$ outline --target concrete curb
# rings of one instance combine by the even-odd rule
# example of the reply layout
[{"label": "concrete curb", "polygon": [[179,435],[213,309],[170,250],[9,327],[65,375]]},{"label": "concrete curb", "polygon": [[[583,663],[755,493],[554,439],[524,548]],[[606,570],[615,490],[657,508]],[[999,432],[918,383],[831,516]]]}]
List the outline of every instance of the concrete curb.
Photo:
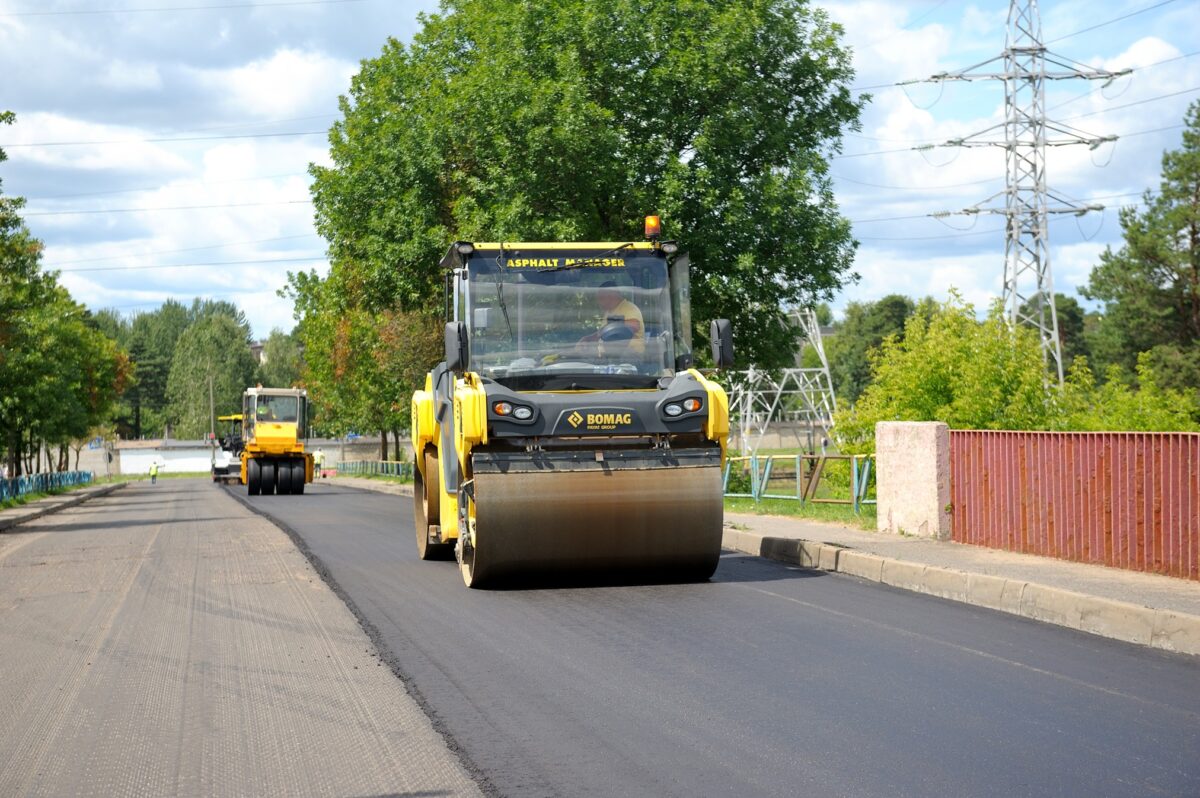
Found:
[{"label": "concrete curb", "polygon": [[864,553],[833,544],[797,539],[766,536],[746,531],[724,529],[723,548],[807,568],[842,573],[878,583],[1016,615],[1114,639],[1185,654],[1200,655],[1200,616],[1146,607],[1034,583],[944,568]]},{"label": "concrete curb", "polygon": [[0,533],[36,519],[77,505],[94,498],[107,495],[127,484],[123,481],[93,488],[87,488],[42,500],[36,503],[0,512]]}]

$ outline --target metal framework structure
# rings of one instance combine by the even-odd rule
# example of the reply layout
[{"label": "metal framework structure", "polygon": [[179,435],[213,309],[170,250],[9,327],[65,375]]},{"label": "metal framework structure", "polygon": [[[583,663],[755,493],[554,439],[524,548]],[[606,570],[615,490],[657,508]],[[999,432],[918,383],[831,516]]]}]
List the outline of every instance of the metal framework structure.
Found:
[{"label": "metal framework structure", "polygon": [[[1025,323],[1039,332],[1044,359],[1061,384],[1064,377],[1049,253],[1047,220],[1051,214],[1084,214],[1104,207],[1096,204],[1079,204],[1048,189],[1046,177],[1046,148],[1086,143],[1092,150],[1116,136],[1096,136],[1046,118],[1045,89],[1048,80],[1084,79],[1110,81],[1130,72],[1097,70],[1048,51],[1042,41],[1041,23],[1037,0],[1010,0],[1005,49],[1000,55],[960,71],[933,75],[928,81],[1003,80],[1005,87],[1005,122],[945,144],[952,146],[1004,148],[1006,155],[1006,188],[1002,191],[958,213],[1004,215],[1006,230],[1003,301],[1012,324]],[[978,72],[983,67],[1000,62],[1004,71]],[[1003,139],[994,138],[1002,131]]]},{"label": "metal framework structure", "polygon": [[805,423],[827,441],[831,435],[836,402],[828,363],[818,322],[814,311],[807,309],[797,313],[795,320],[803,331],[804,342],[812,346],[820,361],[820,367],[797,367],[768,372],[754,367],[738,373],[730,387],[730,410],[738,435],[742,455],[748,456],[756,453],[770,423],[784,420]]}]

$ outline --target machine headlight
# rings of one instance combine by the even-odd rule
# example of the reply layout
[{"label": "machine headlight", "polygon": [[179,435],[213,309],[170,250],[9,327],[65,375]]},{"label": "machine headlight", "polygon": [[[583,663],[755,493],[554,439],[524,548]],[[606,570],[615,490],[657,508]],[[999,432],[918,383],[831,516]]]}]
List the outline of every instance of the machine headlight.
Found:
[{"label": "machine headlight", "polygon": [[471,255],[474,251],[474,245],[470,242],[457,242],[455,246],[458,253],[465,256]]},{"label": "machine headlight", "polygon": [[684,410],[688,412],[693,412],[698,411],[701,407],[701,400],[697,398],[688,398],[683,401],[682,405]]},{"label": "machine headlight", "polygon": [[674,403],[672,403],[665,406],[664,409],[665,414],[672,417],[677,417],[683,413],[683,409],[681,405]]},{"label": "machine headlight", "polygon": [[496,402],[493,406],[493,410],[497,415],[506,416],[513,413],[513,407],[510,403],[501,401],[502,402]]},{"label": "machine headlight", "polygon": [[533,415],[533,411],[531,408],[523,406],[516,406],[512,412],[513,417],[519,420],[529,420]]}]

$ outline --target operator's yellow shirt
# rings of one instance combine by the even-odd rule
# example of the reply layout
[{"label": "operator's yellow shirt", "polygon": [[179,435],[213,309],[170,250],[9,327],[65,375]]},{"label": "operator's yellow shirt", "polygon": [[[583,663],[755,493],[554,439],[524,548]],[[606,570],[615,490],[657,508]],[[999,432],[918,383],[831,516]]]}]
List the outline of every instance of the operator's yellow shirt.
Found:
[{"label": "operator's yellow shirt", "polygon": [[623,316],[625,324],[630,327],[634,334],[629,343],[629,351],[637,353],[643,353],[645,349],[645,331],[642,314],[639,308],[627,299],[622,299],[621,303],[606,315],[611,316]]}]

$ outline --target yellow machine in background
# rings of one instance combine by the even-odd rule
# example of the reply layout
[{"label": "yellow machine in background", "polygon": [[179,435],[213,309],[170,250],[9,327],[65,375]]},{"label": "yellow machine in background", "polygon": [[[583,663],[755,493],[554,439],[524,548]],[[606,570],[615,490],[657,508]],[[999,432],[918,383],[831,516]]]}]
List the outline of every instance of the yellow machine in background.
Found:
[{"label": "yellow machine in background", "polygon": [[222,483],[233,482],[242,484],[240,456],[243,447],[242,436],[242,413],[217,416],[217,422],[222,425],[222,434],[220,438],[212,442],[211,469],[213,481]]},{"label": "yellow machine in background", "polygon": [[243,396],[241,470],[241,480],[247,487],[248,495],[303,494],[305,484],[311,482],[313,477],[312,455],[305,452],[307,397],[304,389],[281,389],[257,387],[246,390]]},{"label": "yellow machine in background", "polygon": [[[722,471],[729,424],[725,390],[692,367],[688,257],[672,242],[658,242],[658,217],[649,217],[646,242],[580,243],[455,243],[441,262],[448,278],[450,319],[445,332],[445,357],[412,398],[412,439],[415,452],[414,510],[418,553],[422,559],[456,556],[466,585],[479,588],[520,574],[637,573],[654,580],[709,579],[718,564],[723,522]],[[712,323],[713,357],[718,367],[732,366],[732,337],[727,320]]]}]

